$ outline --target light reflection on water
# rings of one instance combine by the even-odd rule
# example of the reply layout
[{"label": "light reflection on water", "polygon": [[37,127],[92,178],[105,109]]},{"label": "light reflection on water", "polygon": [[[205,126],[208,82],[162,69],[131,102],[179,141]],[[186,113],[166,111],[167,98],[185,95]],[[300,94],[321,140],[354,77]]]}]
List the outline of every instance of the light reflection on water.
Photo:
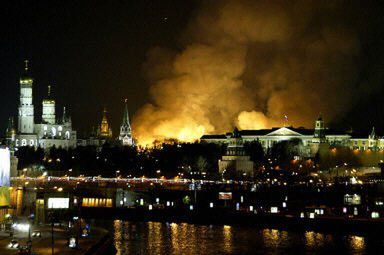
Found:
[{"label": "light reflection on water", "polygon": [[355,251],[364,251],[365,247],[365,239],[364,237],[356,236],[351,236],[349,237],[351,249]]},{"label": "light reflection on water", "polygon": [[[324,234],[311,231],[301,232],[296,232],[273,229],[261,229],[249,227],[231,226],[216,226],[198,225],[183,223],[133,222],[128,222],[117,220],[113,222],[114,230],[114,243],[117,251],[117,255],[134,254],[189,254],[191,255],[198,254],[294,254],[303,253],[310,254],[314,253],[319,254],[330,254],[338,252],[360,254],[367,253],[367,245],[366,238],[360,236],[348,235],[338,235]],[[380,249],[383,248],[381,242]]]}]

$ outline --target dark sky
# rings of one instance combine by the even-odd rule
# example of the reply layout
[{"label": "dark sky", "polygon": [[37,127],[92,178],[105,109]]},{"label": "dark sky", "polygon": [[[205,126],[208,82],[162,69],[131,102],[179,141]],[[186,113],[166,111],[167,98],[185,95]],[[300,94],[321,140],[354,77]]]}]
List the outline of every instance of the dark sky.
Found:
[{"label": "dark sky", "polygon": [[[128,98],[128,104],[131,116],[144,104],[149,101],[148,94],[149,85],[143,78],[143,68],[148,50],[157,46],[178,50],[183,44],[178,41],[192,16],[198,11],[198,0],[130,0],[128,1],[11,1],[1,4],[0,13],[0,98],[2,107],[0,107],[0,132],[4,132],[9,116],[17,116],[19,88],[18,81],[23,68],[23,60],[29,58],[34,80],[34,100],[36,121],[40,121],[41,107],[41,100],[46,95],[47,85],[53,84],[53,92],[57,100],[57,112],[60,117],[64,105],[68,107],[71,113],[74,127],[82,135],[100,122],[103,106],[107,107],[115,134],[117,133],[122,116],[124,98]],[[368,80],[380,84],[384,73],[384,37],[383,6],[382,1],[360,1],[355,1],[352,7],[356,13],[361,13],[359,23],[368,22],[362,29],[358,29],[361,48],[361,53],[358,74],[362,80]],[[360,129],[369,129],[374,125],[379,131],[384,129],[384,107],[382,101],[384,88],[367,97],[358,98],[345,116],[334,122],[334,126],[353,127]],[[341,90],[334,93],[343,93]]]},{"label": "dark sky", "polygon": [[179,31],[184,28],[196,4],[192,1],[164,0],[158,1],[136,0],[130,1],[11,1],[7,4],[2,3],[0,10],[1,21],[0,30],[0,82],[1,86],[0,129],[4,133],[8,116],[17,114],[19,88],[18,82],[25,58],[30,59],[31,71],[34,78],[34,98],[36,122],[40,119],[42,97],[46,94],[46,86],[53,83],[53,91],[57,101],[58,114],[61,115],[63,104],[70,109],[75,129],[80,131],[79,135],[89,130],[100,121],[103,105],[107,106],[114,131],[117,132],[122,116],[124,98],[128,98],[128,104],[131,116],[143,104],[147,101],[148,85],[143,79],[142,70],[148,49],[156,46],[176,48]]}]

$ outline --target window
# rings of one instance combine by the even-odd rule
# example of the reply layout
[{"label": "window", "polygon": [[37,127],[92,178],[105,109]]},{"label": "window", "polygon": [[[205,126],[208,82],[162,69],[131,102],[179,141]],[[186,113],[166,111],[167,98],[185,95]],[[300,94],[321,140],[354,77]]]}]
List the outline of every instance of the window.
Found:
[{"label": "window", "polygon": [[56,129],[57,128],[53,127],[51,128],[52,136],[56,136]]}]

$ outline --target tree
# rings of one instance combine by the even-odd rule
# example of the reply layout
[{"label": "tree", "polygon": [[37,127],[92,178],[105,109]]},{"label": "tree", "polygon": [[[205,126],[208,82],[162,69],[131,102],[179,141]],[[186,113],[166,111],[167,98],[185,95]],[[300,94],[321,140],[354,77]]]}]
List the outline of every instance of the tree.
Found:
[{"label": "tree", "polygon": [[[275,144],[271,148],[269,156],[277,167],[279,169],[287,170],[291,170],[295,169],[300,166],[302,162],[302,158],[306,156],[306,152],[301,140],[299,139],[292,139],[290,140],[282,141]],[[301,158],[300,160],[295,160],[295,155]]]},{"label": "tree", "polygon": [[199,156],[197,159],[196,164],[196,168],[200,173],[202,172],[206,172],[208,164],[206,159],[202,156]]},{"label": "tree", "polygon": [[244,145],[244,149],[247,155],[249,155],[251,160],[256,163],[260,163],[264,161],[265,156],[263,148],[260,142],[258,141],[253,141],[249,142],[245,142]]}]

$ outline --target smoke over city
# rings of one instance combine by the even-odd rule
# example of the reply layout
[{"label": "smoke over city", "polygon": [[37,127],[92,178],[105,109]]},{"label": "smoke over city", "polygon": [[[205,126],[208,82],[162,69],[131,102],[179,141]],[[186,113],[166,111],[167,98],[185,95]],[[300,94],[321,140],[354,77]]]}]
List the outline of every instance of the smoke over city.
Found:
[{"label": "smoke over city", "polygon": [[356,97],[375,90],[374,85],[368,89],[360,79],[359,75],[361,48],[358,30],[364,30],[359,24],[356,12],[342,1],[244,1],[213,1],[202,5],[180,39],[180,50],[174,51],[170,49],[156,48],[150,50],[145,68],[145,75],[151,85],[150,92],[151,102],[144,105],[134,117],[134,132],[140,144],[149,144],[156,140],[173,138],[185,141],[193,141],[205,134],[227,132],[236,126],[241,129],[251,129],[268,128],[285,124],[312,127],[314,120],[321,112],[328,122],[339,118],[351,108]]}]

